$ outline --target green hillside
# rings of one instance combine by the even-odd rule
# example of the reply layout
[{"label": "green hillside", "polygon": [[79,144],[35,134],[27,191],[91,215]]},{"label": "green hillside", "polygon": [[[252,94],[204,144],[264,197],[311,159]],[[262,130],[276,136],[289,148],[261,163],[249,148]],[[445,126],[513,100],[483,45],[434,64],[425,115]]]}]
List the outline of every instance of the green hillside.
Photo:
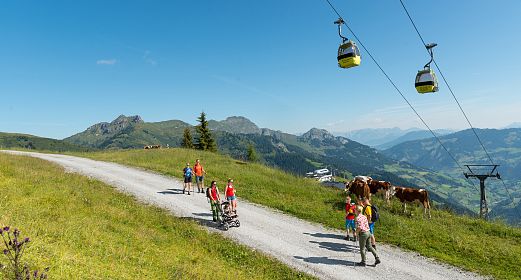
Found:
[{"label": "green hillside", "polygon": [[[341,190],[324,187],[310,179],[296,177],[283,171],[256,164],[247,163],[214,153],[183,149],[133,150],[75,154],[95,159],[110,161],[143,168],[178,178],[182,176],[181,170],[186,162],[192,162],[199,157],[208,173],[206,181],[216,180],[221,184],[229,177],[234,178],[239,199],[243,199],[277,209],[300,218],[320,223],[328,227],[344,229],[344,195]],[[501,223],[487,222],[465,216],[460,216],[444,210],[434,210],[432,219],[423,219],[420,207],[413,210],[413,216],[401,214],[401,205],[394,200],[391,206],[387,206],[376,196],[373,200],[380,206],[381,220],[376,226],[377,239],[457,266],[486,275],[490,275],[498,279],[516,279],[521,273],[521,263],[519,259],[521,252],[521,229],[507,226]]]},{"label": "green hillside", "polygon": [[[248,146],[253,144],[256,149],[262,163],[279,168],[297,175],[302,175],[314,169],[325,167],[335,170],[338,175],[348,178],[360,174],[372,176],[380,180],[387,180],[397,185],[426,188],[430,190],[445,190],[450,188],[454,191],[449,194],[442,192],[439,196],[436,191],[431,196],[437,203],[460,213],[469,213],[475,210],[479,203],[479,194],[469,196],[467,191],[461,192],[464,188],[472,188],[467,182],[444,175],[440,175],[427,170],[393,160],[374,149],[343,137],[336,137],[324,130],[314,128],[300,136],[285,133],[264,128],[260,129],[251,121],[243,117],[231,117],[221,121],[209,121],[210,126],[217,141],[219,151],[238,159],[246,159]],[[156,144],[173,147],[179,146],[181,142],[183,131],[189,124],[175,120],[156,123],[145,122],[138,116],[121,116],[109,123],[100,123],[92,126],[85,131],[65,139],[72,143],[105,149],[112,149],[141,148],[145,145]],[[459,199],[464,199],[467,204],[462,205]]]},{"label": "green hillside", "polygon": [[[517,214],[512,210],[514,206],[520,209],[521,193],[521,128],[515,128],[511,129],[476,129],[478,134],[494,162],[500,165],[499,172],[515,202],[513,206],[503,184],[497,180],[491,179],[487,181],[488,198],[490,201],[492,210],[491,214],[496,217],[507,218],[510,223],[521,223],[520,210]],[[462,172],[434,138],[405,142],[383,151],[384,154],[397,160],[408,162],[414,165],[431,169],[455,178],[464,178]],[[439,137],[449,151],[453,154],[460,164],[491,164],[471,129]],[[473,195],[478,192],[472,188],[465,188],[460,191],[469,195]],[[448,188],[444,191],[449,195],[454,190]],[[468,201],[463,200],[464,205],[470,206]],[[444,194],[440,189],[439,194]],[[479,182],[474,183],[479,186]]]},{"label": "green hillside", "polygon": [[113,149],[142,148],[146,145],[158,144],[174,146],[178,146],[181,142],[184,128],[191,126],[181,121],[174,120],[170,121],[147,123],[142,120],[140,116],[125,116],[121,115],[110,123],[98,123],[88,128],[87,130],[64,139],[64,141],[84,146],[102,149]]},{"label": "green hillside", "polygon": [[[90,149],[84,147],[71,143],[65,141],[47,138],[39,137],[31,135],[14,133],[4,133],[0,132],[0,149],[31,149],[43,151],[54,151],[58,152],[71,151],[86,151]],[[93,150],[92,148],[89,150]]]},{"label": "green hillside", "polygon": [[[173,217],[168,211],[139,203],[133,197],[120,193],[112,187],[86,177],[64,172],[62,168],[43,160],[0,153],[0,188],[2,192],[0,203],[0,224],[20,228],[24,237],[29,236],[31,240],[25,253],[26,260],[36,268],[50,267],[48,279],[226,279],[231,275],[236,279],[312,279],[312,277],[289,268],[281,263],[214,233],[210,233],[192,220]],[[0,254],[0,263],[6,264],[5,256]]]}]

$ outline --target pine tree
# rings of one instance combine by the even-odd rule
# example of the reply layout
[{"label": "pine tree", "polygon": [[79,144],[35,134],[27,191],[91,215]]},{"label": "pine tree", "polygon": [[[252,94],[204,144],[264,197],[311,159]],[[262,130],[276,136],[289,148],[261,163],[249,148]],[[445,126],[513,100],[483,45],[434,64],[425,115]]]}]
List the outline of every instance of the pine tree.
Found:
[{"label": "pine tree", "polygon": [[206,119],[206,115],[203,111],[198,119],[199,125],[196,126],[196,131],[198,132],[199,136],[197,140],[196,147],[197,149],[210,151],[215,152],[217,151],[217,146],[208,126],[208,122]]},{"label": "pine tree", "polygon": [[190,128],[185,128],[184,130],[182,144],[180,145],[184,148],[192,149],[194,148],[193,139],[191,133]]},{"label": "pine tree", "polygon": [[254,162],[258,161],[258,156],[254,145],[250,143],[248,147],[247,155],[248,159],[250,162]]}]

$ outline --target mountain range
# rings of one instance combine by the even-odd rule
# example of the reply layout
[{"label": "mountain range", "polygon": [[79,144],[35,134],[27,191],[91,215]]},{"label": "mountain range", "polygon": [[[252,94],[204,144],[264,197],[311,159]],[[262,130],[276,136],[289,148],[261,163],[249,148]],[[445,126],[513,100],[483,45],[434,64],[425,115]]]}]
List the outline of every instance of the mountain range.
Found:
[{"label": "mountain range", "polygon": [[[381,150],[386,149],[401,143],[408,141],[423,139],[432,137],[432,133],[430,131],[417,128],[401,129],[396,127],[394,128],[369,128],[340,133],[334,133],[335,135],[342,136]],[[432,131],[438,136],[452,133],[455,131],[448,129],[437,129]]]},{"label": "mountain range", "polygon": [[[452,158],[434,138],[411,141],[402,143],[385,150],[382,153],[396,160],[410,163],[416,166],[426,168],[455,177],[462,177],[463,172],[471,172],[463,166],[469,164],[499,164],[498,170],[502,180],[490,179],[486,181],[489,204],[494,205],[491,215],[500,216],[504,213],[510,213],[507,218],[511,221],[520,219],[521,211],[519,200],[521,199],[521,128],[512,128],[508,129],[474,129],[488,153],[483,150],[474,133],[471,129],[461,131],[445,136],[441,136],[440,140],[458,163],[455,162]],[[491,168],[483,167],[478,170],[472,168],[474,172],[490,172]],[[515,214],[514,208],[520,209]],[[480,182],[474,182],[478,187]]]},{"label": "mountain range", "polygon": [[[461,213],[475,213],[479,205],[479,194],[476,190],[476,182],[464,179],[462,173],[446,154],[425,131],[415,129],[408,131],[388,130],[388,138],[397,137],[389,142],[399,143],[389,148],[379,150],[342,136],[336,136],[323,129],[313,128],[300,135],[296,135],[259,127],[247,118],[234,116],[221,121],[209,120],[209,126],[216,139],[219,151],[240,159],[246,159],[248,147],[253,144],[262,162],[266,164],[295,174],[302,175],[312,170],[326,167],[332,169],[338,177],[350,178],[355,175],[368,175],[380,180],[387,180],[397,185],[427,188],[431,191],[431,197],[439,207],[446,207]],[[110,122],[104,122],[92,125],[84,131],[59,141],[53,145],[65,145],[60,150],[97,149],[115,149],[142,148],[146,145],[157,144],[164,146],[176,147],[180,145],[184,129],[189,127],[196,136],[194,126],[179,120],[173,120],[158,122],[146,122],[139,116],[120,116]],[[505,183],[516,188],[509,189],[515,201],[514,205],[508,201],[502,186],[492,182],[487,190],[493,215],[515,223],[521,222],[516,212],[521,194],[519,190],[521,154],[520,129],[505,129],[501,130],[478,130],[491,154],[502,166],[501,172]],[[483,156],[469,131],[462,131],[439,137],[462,164],[482,162]],[[26,142],[15,147],[31,148]],[[379,131],[367,130],[368,135],[374,135]],[[440,135],[449,131],[439,131]],[[385,143],[379,147],[386,147]]]},{"label": "mountain range", "polygon": [[[335,136],[325,130],[313,128],[299,136],[265,128],[261,128],[246,118],[234,116],[221,121],[209,120],[209,126],[215,136],[218,145],[219,151],[237,158],[246,158],[248,146],[253,143],[262,161],[266,164],[300,175],[315,169],[326,167],[333,169],[338,176],[345,177],[361,174],[372,176],[380,180],[388,180],[397,185],[424,187],[433,191],[432,197],[441,206],[449,207],[459,212],[470,213],[469,208],[474,209],[479,202],[478,195],[470,195],[464,190],[471,187],[468,183],[460,179],[454,179],[449,176],[434,173],[424,168],[417,168],[410,164],[391,159],[375,149],[341,136]],[[180,146],[183,131],[187,127],[193,129],[188,123],[176,120],[149,123],[144,121],[138,116],[120,116],[112,122],[95,124],[84,131],[63,140],[72,143],[100,149],[141,148],[146,145],[155,144],[168,145],[172,147]],[[452,187],[454,191],[450,193],[442,191],[438,193],[438,189],[447,189]]]}]

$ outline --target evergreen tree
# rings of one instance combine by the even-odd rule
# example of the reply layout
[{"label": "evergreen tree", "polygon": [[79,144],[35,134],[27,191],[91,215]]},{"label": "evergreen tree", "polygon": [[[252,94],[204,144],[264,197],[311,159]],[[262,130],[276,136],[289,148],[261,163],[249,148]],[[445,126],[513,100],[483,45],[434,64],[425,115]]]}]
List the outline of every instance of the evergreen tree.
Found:
[{"label": "evergreen tree", "polygon": [[203,111],[198,119],[199,125],[196,126],[196,131],[198,132],[199,136],[197,140],[196,148],[202,150],[206,150],[210,151],[215,152],[217,151],[217,147],[216,142],[213,137],[208,126],[208,122],[206,119],[206,115]]},{"label": "evergreen tree", "polygon": [[190,128],[185,128],[184,130],[182,144],[180,145],[184,148],[192,149],[194,148],[193,139],[191,133]]},{"label": "evergreen tree", "polygon": [[258,161],[258,156],[254,145],[250,143],[248,147],[247,153],[247,157],[250,162],[254,162]]}]

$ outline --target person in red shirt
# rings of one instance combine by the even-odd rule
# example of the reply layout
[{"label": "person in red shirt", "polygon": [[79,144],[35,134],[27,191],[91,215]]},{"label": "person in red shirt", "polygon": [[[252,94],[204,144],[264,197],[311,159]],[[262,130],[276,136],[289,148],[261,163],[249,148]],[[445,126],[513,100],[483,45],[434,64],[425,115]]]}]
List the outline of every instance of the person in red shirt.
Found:
[{"label": "person in red shirt", "polygon": [[221,216],[220,197],[219,190],[218,190],[216,181],[211,181],[211,186],[209,192],[209,196],[211,207],[212,214],[214,222],[221,221]]},{"label": "person in red shirt", "polygon": [[206,172],[201,164],[199,158],[198,160],[197,158],[196,163],[194,166],[194,171],[196,179],[197,189],[198,187],[198,192],[203,193],[204,193],[204,174],[206,174]]},{"label": "person in red shirt", "polygon": [[[345,208],[346,214],[345,223],[346,231],[346,235],[345,240],[349,240],[356,241],[357,239],[355,221],[354,222],[355,216],[355,211],[356,205],[353,203],[351,203],[351,197],[347,195]],[[350,239],[350,231],[354,232],[353,233],[353,237],[354,238]]]},{"label": "person in red shirt", "polygon": [[233,185],[233,179],[229,178],[225,190],[226,200],[230,202],[232,211],[236,211],[237,206],[237,202],[236,195],[235,196],[236,191]]}]

